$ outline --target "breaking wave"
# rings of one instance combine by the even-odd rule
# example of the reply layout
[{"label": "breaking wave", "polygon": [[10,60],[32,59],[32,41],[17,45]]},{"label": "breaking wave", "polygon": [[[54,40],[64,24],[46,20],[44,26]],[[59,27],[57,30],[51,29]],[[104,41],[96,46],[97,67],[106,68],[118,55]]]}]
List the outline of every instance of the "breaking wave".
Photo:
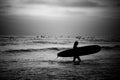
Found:
[{"label": "breaking wave", "polygon": [[7,50],[3,52],[7,52],[12,53],[21,52],[30,52],[43,51],[51,51],[49,50],[59,51],[67,49],[71,49],[69,48],[45,48],[41,49],[19,49],[13,50],[15,49],[11,50]]},{"label": "breaking wave", "polygon": [[[44,51],[48,51],[52,50],[54,51],[58,51],[70,49],[72,48],[68,47],[48,47],[50,48],[46,48],[36,49],[12,49],[4,51],[5,52],[13,53],[20,52],[31,52]],[[101,46],[102,49],[120,49],[120,45],[116,45],[114,46]]]}]

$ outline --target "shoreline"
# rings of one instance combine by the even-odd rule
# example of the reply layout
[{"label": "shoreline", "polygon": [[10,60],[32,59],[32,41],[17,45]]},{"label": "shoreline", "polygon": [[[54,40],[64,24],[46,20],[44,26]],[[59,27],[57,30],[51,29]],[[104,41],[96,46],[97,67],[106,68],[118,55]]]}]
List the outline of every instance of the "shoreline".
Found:
[{"label": "shoreline", "polygon": [[[23,59],[23,57],[19,57],[19,59],[13,59],[13,57],[7,56],[12,59],[8,60],[10,59],[6,58],[3,60],[0,60],[0,78],[2,78],[5,80],[11,80],[15,79],[20,80],[27,80],[25,79],[32,80],[62,80],[60,79],[67,80],[74,80],[72,79],[79,80],[94,80],[92,79],[98,80],[102,79],[103,80],[109,79],[109,80],[113,79],[117,79],[119,78],[120,68],[119,70],[120,64],[120,56],[119,52],[120,50],[108,49],[104,50],[103,49],[100,53],[92,55],[86,56],[81,57],[82,59],[82,61],[80,65],[74,65],[71,58],[65,59],[67,58],[62,58],[58,60],[53,60],[31,59]],[[31,56],[35,55],[36,54],[32,53],[33,55],[29,55]],[[51,55],[50,53],[48,56]],[[5,61],[4,61],[5,59],[7,60]],[[48,54],[47,52],[46,54]],[[23,55],[25,55],[24,53]]]}]

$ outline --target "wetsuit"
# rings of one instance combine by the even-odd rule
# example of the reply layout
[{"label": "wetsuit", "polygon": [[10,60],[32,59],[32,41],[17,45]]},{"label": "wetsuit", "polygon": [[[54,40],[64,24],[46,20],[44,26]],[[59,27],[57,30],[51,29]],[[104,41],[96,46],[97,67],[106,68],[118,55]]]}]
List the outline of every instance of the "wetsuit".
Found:
[{"label": "wetsuit", "polygon": [[[79,56],[80,55],[75,54],[75,56],[73,58],[73,62],[75,62],[76,58],[80,61],[78,62],[81,62],[81,60]],[[77,49],[78,42],[77,40],[74,44],[73,49]]]}]

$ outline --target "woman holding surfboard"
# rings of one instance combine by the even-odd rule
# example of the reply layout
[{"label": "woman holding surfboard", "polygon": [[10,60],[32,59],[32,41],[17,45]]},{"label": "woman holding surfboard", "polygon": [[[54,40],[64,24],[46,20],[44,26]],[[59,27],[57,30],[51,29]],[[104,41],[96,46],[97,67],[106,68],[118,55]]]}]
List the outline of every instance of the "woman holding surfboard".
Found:
[{"label": "woman holding surfboard", "polygon": [[[89,55],[92,54],[99,52],[101,49],[102,48],[98,45],[89,45],[87,46],[77,47],[78,43],[78,41],[75,41],[75,42],[72,49],[65,50],[61,52],[60,52],[56,55],[59,57],[73,57],[73,62],[76,64],[78,64],[82,61],[81,60],[79,56]],[[76,59],[78,59],[78,62],[76,63]]]},{"label": "woman holding surfboard", "polygon": [[[80,63],[81,61],[81,60],[79,56],[79,54],[78,56],[75,52],[75,56],[73,57],[73,61],[75,64],[75,60],[78,59]],[[73,49],[77,49],[78,41],[75,41],[74,44]]]}]

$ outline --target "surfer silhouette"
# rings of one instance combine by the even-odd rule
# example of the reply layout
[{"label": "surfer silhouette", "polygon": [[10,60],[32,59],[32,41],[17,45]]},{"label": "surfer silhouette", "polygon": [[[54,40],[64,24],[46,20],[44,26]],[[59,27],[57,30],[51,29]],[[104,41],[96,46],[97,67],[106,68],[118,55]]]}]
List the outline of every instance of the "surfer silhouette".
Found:
[{"label": "surfer silhouette", "polygon": [[[75,53],[74,58],[73,56],[73,61],[75,64],[75,61],[77,58],[80,64],[81,60],[78,54]],[[73,48],[74,50],[77,49],[78,41],[75,41],[74,44]]]}]

